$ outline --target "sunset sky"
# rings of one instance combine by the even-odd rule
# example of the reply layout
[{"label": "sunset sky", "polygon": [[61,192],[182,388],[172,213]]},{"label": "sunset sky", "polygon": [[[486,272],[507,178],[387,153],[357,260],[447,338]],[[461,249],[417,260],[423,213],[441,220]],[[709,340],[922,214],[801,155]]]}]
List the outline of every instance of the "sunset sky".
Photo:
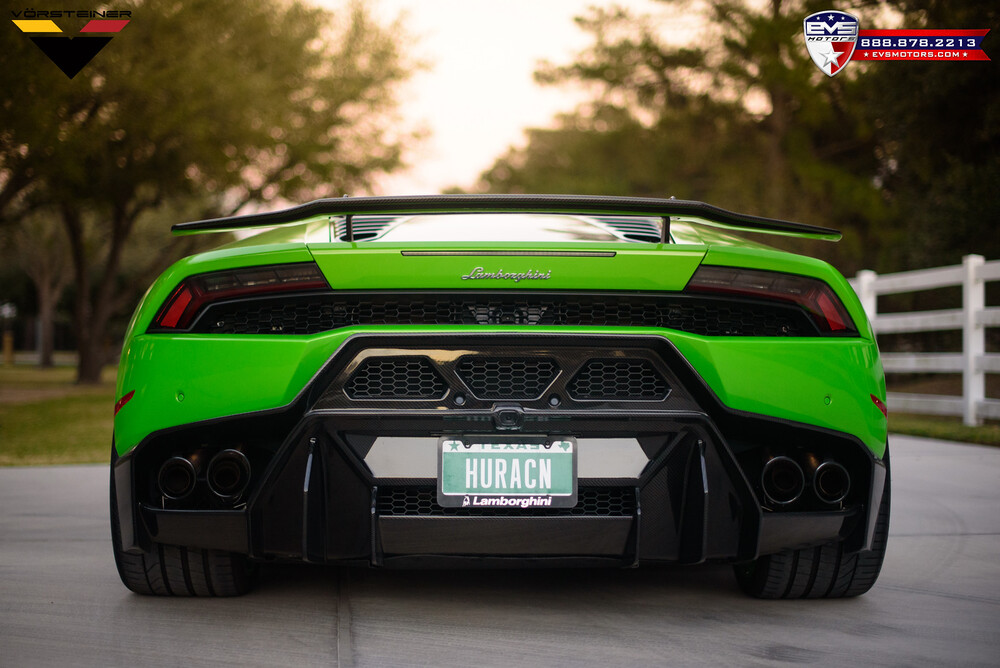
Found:
[{"label": "sunset sky", "polygon": [[[611,3],[571,0],[376,0],[372,5],[377,16],[386,23],[401,15],[414,40],[409,54],[428,63],[428,69],[417,74],[403,91],[401,109],[406,127],[427,129],[429,136],[409,155],[410,169],[382,180],[378,194],[433,194],[449,186],[469,186],[509,145],[523,143],[523,128],[549,125],[555,113],[572,110],[583,98],[581,91],[537,86],[531,77],[539,60],[567,63],[590,42],[587,35],[572,20],[590,5],[607,5]],[[699,17],[677,12],[653,0],[621,0],[616,4],[657,16],[665,30],[678,37],[695,35]],[[321,2],[335,11],[344,5],[335,0]]]}]

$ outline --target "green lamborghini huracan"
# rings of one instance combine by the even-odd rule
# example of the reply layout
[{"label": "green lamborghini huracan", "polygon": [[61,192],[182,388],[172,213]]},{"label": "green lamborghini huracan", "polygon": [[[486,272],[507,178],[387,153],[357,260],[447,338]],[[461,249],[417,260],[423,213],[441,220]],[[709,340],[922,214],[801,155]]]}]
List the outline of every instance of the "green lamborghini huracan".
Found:
[{"label": "green lamborghini huracan", "polygon": [[282,561],[389,567],[614,566],[731,562],[743,590],[761,598],[833,598],[862,594],[875,584],[886,548],[890,494],[884,377],[872,329],[850,285],[830,264],[747,241],[733,232],[747,231],[837,240],[836,230],[740,214],[685,200],[549,195],[454,195],[325,199],[278,212],[178,224],[176,234],[264,228],[256,235],[178,261],[151,285],[129,324],[118,374],[111,470],[111,522],[116,563],[125,586],[144,594],[226,596],[247,592],[257,565]]}]

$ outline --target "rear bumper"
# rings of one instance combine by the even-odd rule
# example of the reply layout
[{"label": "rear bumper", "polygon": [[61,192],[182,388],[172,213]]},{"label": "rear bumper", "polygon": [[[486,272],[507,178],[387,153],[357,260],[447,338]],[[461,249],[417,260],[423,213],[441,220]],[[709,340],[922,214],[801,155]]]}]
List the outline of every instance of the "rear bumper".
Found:
[{"label": "rear bumper", "polygon": [[[139,550],[158,543],[234,551],[262,560],[354,563],[381,566],[596,564],[628,567],[644,563],[698,563],[704,561],[747,561],[764,554],[842,540],[850,552],[869,548],[886,469],[857,438],[847,434],[731,410],[722,405],[674,348],[661,337],[544,337],[481,337],[490,347],[543,349],[552,355],[584,345],[597,350],[640,348],[659,359],[672,389],[669,402],[635,411],[616,406],[549,408],[525,406],[524,433],[565,434],[579,438],[581,458],[590,456],[579,477],[580,496],[599,500],[573,512],[552,510],[514,511],[443,509],[421,501],[435,485],[433,470],[418,464],[411,475],[386,463],[400,459],[378,439],[388,439],[424,463],[441,435],[494,431],[496,407],[486,402],[463,409],[434,410],[393,403],[377,410],[323,401],[359,349],[400,345],[400,338],[361,337],[342,350],[289,408],[158,432],[114,463],[124,550]],[[177,507],[151,493],[150,471],[165,451],[234,436],[247,440],[266,433],[274,446],[259,456],[251,491],[234,507]],[[852,490],[846,501],[830,508],[808,500],[784,509],[769,508],[760,491],[760,461],[769,451],[786,446],[836,458],[851,470]],[[407,341],[408,346],[470,347],[470,336],[453,342],[437,337]]]}]

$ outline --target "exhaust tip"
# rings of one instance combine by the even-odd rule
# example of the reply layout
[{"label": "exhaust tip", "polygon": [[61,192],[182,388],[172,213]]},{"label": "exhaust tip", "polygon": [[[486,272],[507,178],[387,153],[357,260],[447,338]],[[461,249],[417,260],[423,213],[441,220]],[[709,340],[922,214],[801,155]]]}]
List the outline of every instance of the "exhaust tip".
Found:
[{"label": "exhaust tip", "polygon": [[250,480],[251,470],[249,461],[243,453],[234,449],[227,449],[215,455],[209,464],[207,472],[207,480],[210,490],[217,496],[226,500],[232,500],[238,498],[246,489]]},{"label": "exhaust tip", "polygon": [[174,500],[183,499],[193,491],[197,480],[196,470],[192,462],[183,457],[176,456],[170,458],[164,462],[159,471],[157,480],[160,491],[167,498]]},{"label": "exhaust tip", "polygon": [[805,486],[805,479],[802,469],[796,461],[785,455],[771,458],[764,466],[761,478],[762,487],[766,498],[772,503],[778,505],[785,505],[795,502],[801,495]]},{"label": "exhaust tip", "polygon": [[837,462],[828,460],[820,464],[816,469],[813,475],[813,489],[818,498],[825,503],[830,504],[839,503],[845,499],[850,489],[851,480],[847,469]]}]

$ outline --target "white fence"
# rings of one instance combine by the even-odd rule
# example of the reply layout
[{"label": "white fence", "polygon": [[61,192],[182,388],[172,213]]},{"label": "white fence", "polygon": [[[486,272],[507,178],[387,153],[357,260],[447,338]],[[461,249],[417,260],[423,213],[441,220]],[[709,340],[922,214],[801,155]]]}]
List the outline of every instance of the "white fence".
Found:
[{"label": "white fence", "polygon": [[[939,415],[961,416],[966,425],[979,425],[984,418],[1000,419],[1000,400],[985,398],[985,373],[1000,373],[1000,354],[986,354],[985,349],[985,327],[1000,327],[1000,307],[986,308],[985,303],[985,282],[1000,280],[1000,260],[987,262],[979,255],[964,256],[962,265],[880,275],[868,270],[860,271],[851,282],[878,334],[903,333],[948,330],[961,330],[963,334],[962,353],[882,353],[882,360],[886,373],[961,373],[963,378],[963,393],[962,397],[900,393],[888,393],[889,410]],[[887,314],[877,314],[877,299],[879,295],[907,293],[957,285],[962,286],[962,308]]]}]

